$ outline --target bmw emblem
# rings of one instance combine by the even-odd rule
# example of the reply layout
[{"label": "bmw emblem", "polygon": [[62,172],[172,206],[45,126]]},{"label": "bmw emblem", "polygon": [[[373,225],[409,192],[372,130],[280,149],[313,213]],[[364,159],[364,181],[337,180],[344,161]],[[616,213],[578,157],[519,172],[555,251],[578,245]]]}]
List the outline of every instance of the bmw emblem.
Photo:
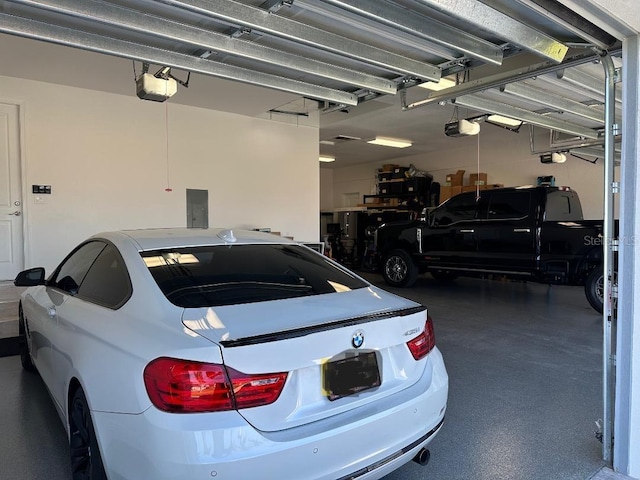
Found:
[{"label": "bmw emblem", "polygon": [[353,334],[352,339],[352,344],[354,348],[360,348],[364,343],[364,332],[363,332],[359,330]]}]

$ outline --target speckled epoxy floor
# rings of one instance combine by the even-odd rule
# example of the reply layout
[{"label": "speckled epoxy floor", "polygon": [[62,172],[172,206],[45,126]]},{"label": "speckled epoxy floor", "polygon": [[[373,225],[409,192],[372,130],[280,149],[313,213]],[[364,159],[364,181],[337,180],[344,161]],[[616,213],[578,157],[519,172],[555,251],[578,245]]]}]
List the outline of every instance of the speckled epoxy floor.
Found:
[{"label": "speckled epoxy floor", "polygon": [[[584,480],[592,478],[602,468],[601,445],[594,437],[595,420],[601,417],[601,317],[590,308],[580,287],[548,287],[543,285],[470,279],[460,279],[449,285],[442,285],[423,275],[413,289],[393,290],[428,306],[435,323],[437,345],[443,353],[450,377],[450,394],[445,425],[430,447],[431,460],[428,466],[422,467],[412,462],[390,475],[384,480]],[[0,358],[0,383],[4,392],[0,397],[0,480],[70,479],[65,432],[39,377],[21,371],[18,356]],[[382,286],[379,275],[365,274],[368,279]]]},{"label": "speckled epoxy floor", "polygon": [[[454,480],[551,480],[590,479],[602,466],[601,445],[594,436],[595,420],[601,417],[602,334],[601,316],[591,309],[581,288],[470,279],[460,279],[449,285],[439,284],[427,276],[422,276],[414,289],[394,291],[428,306],[435,323],[436,341],[443,354],[450,378],[450,387],[447,417],[444,427],[431,445],[431,462],[424,468],[412,463],[388,477],[387,480],[441,479]],[[370,280],[379,283],[377,275]]]}]

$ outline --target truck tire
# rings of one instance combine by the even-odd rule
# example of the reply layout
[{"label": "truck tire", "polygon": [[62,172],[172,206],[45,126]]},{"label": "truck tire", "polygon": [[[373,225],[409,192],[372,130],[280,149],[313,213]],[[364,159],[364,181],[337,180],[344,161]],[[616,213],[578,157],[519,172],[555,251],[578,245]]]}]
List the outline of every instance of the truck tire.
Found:
[{"label": "truck tire", "polygon": [[602,264],[593,269],[586,279],[585,288],[585,294],[589,303],[597,312],[601,313],[603,312],[604,294],[604,277]]},{"label": "truck tire", "polygon": [[383,266],[382,270],[384,279],[387,284],[394,287],[411,287],[415,282],[418,275],[418,268],[413,262],[410,255],[405,251],[400,249],[396,249],[389,252],[384,258]]}]

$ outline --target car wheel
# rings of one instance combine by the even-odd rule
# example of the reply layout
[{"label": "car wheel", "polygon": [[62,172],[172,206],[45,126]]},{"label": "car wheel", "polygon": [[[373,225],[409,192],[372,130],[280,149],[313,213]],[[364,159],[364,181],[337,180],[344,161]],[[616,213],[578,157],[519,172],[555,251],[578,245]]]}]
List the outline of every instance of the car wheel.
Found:
[{"label": "car wheel", "polygon": [[107,479],[98,445],[93,424],[85,395],[82,389],[78,388],[74,394],[70,408],[69,424],[70,430],[70,453],[72,473],[73,480],[105,480]]},{"label": "car wheel", "polygon": [[31,357],[27,336],[27,326],[25,321],[21,304],[19,306],[19,328],[18,345],[21,362],[23,369],[30,372],[34,372],[36,370]]},{"label": "car wheel", "polygon": [[383,265],[383,275],[385,282],[391,286],[398,287],[409,287],[413,285],[417,279],[418,271],[409,254],[405,250],[396,249],[388,253],[385,257]]},{"label": "car wheel", "polygon": [[431,270],[430,273],[432,277],[436,280],[443,282],[449,282],[455,280],[459,275],[455,273],[448,270]]},{"label": "car wheel", "polygon": [[586,279],[585,288],[585,294],[589,303],[597,312],[601,313],[603,312],[604,294],[604,280],[603,267],[600,265],[592,270]]}]

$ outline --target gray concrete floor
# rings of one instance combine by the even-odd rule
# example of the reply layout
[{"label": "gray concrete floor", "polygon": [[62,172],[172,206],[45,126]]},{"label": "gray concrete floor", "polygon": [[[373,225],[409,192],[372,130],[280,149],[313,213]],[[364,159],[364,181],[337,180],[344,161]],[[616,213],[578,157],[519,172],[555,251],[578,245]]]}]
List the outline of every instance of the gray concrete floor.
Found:
[{"label": "gray concrete floor", "polygon": [[[440,284],[424,275],[413,289],[392,290],[428,306],[434,320],[437,344],[443,353],[450,377],[450,391],[446,421],[443,428],[431,445],[431,462],[424,468],[412,462],[389,476],[385,480],[556,480],[575,480],[624,478],[603,467],[600,443],[594,438],[595,420],[601,417],[601,340],[602,336],[601,317],[590,308],[581,288],[470,279],[459,279],[449,285]],[[0,400],[0,480],[20,480],[42,478],[57,480],[70,478],[66,435],[39,376],[22,372],[18,356],[0,358],[0,384],[4,390]],[[378,275],[365,274],[371,281],[384,287]]]}]

